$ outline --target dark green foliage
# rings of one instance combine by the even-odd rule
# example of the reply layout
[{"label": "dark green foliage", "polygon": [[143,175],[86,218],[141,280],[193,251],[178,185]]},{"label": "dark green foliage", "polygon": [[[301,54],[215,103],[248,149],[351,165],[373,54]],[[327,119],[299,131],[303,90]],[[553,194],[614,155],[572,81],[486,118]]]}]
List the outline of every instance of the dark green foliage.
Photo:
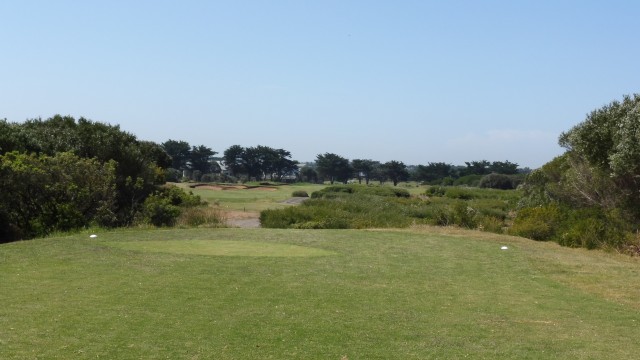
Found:
[{"label": "dark green foliage", "polygon": [[511,176],[502,174],[494,173],[490,173],[492,174],[485,175],[480,181],[478,185],[481,188],[504,189],[502,190],[513,189],[518,185],[514,186],[514,180]]},{"label": "dark green foliage", "polygon": [[336,185],[334,186],[329,186],[319,191],[312,193],[312,198],[318,198],[330,196],[331,193],[354,193],[371,195],[393,197],[410,197],[410,193],[405,189],[401,189],[382,186],[345,185]]},{"label": "dark green foliage", "polygon": [[297,190],[292,193],[292,197],[309,197],[308,193],[306,191],[302,190]]},{"label": "dark green foliage", "polygon": [[327,180],[332,184],[336,181],[346,183],[352,174],[353,173],[353,169],[350,164],[348,159],[332,153],[327,153],[323,154],[318,154],[316,158],[316,169],[320,177],[321,177]]},{"label": "dark green foliage", "polygon": [[409,177],[409,173],[405,164],[399,161],[390,161],[381,165],[381,171],[385,179],[388,179],[392,181],[395,187],[399,182],[403,181],[407,181]]},{"label": "dark green foliage", "polygon": [[254,179],[257,181],[267,178],[273,179],[279,181],[286,175],[296,174],[298,169],[296,161],[291,160],[291,153],[283,149],[276,149],[266,146],[259,145],[255,147],[251,147],[245,148],[239,145],[233,145],[224,152],[224,163],[234,176],[246,175],[247,179]]},{"label": "dark green foliage", "polygon": [[142,217],[142,222],[157,226],[173,226],[184,208],[188,208],[202,206],[206,205],[199,196],[195,195],[191,192],[187,192],[175,186],[164,186],[153,194],[146,198],[141,215]]},{"label": "dark green foliage", "polygon": [[116,208],[115,177],[115,162],[101,163],[94,159],[82,159],[70,153],[58,153],[54,156],[29,154],[12,152],[0,156],[0,219],[3,232],[0,242],[44,236],[55,231],[66,231],[88,226],[92,224],[107,225],[114,221]]},{"label": "dark green foliage", "polygon": [[447,188],[443,186],[431,186],[425,191],[425,195],[430,196],[444,196]]}]

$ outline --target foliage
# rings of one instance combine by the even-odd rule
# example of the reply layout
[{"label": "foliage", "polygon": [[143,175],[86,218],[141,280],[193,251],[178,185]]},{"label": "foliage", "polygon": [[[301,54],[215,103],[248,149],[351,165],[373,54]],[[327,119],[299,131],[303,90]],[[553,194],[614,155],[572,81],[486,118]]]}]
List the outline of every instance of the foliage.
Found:
[{"label": "foliage", "polygon": [[283,149],[276,149],[266,146],[259,145],[255,147],[251,147],[245,148],[239,145],[233,145],[224,152],[224,163],[232,173],[236,177],[242,174],[246,175],[249,180],[254,179],[257,181],[267,178],[279,181],[286,175],[295,174],[298,168],[296,161],[291,160],[291,153]]},{"label": "foliage", "polygon": [[483,175],[475,174],[471,174],[473,175],[466,175],[459,178],[455,179],[452,185],[456,186],[460,186],[477,187],[483,177]]},{"label": "foliage", "polygon": [[[602,247],[624,248],[632,232],[636,232],[640,213],[640,209],[637,205],[640,200],[640,145],[640,94],[632,96],[625,96],[622,102],[614,101],[607,105],[590,113],[584,121],[561,135],[559,143],[568,150],[564,155],[556,158],[528,175],[523,185],[524,195],[514,227],[521,222],[534,222],[529,219],[528,207],[538,207],[547,208],[556,204],[566,209],[563,213],[561,233],[556,229],[546,236],[563,245],[591,248]],[[536,222],[544,222],[543,217]]]},{"label": "foliage", "polygon": [[353,171],[348,159],[342,157],[336,154],[330,153],[326,153],[324,154],[318,154],[316,158],[316,168],[319,176],[329,180],[332,185],[336,181],[346,183]]},{"label": "foliage", "polygon": [[371,195],[393,197],[403,197],[407,198],[410,197],[410,193],[405,189],[392,188],[385,186],[367,186],[351,184],[352,185],[339,185],[329,186],[313,193],[312,194],[312,198],[330,197],[330,194],[335,193],[347,193],[352,194],[354,193]]},{"label": "foliage", "polygon": [[426,165],[418,165],[412,175],[413,180],[425,182],[440,181],[443,179],[454,175],[453,165],[442,162],[431,162]]},{"label": "foliage", "polygon": [[114,221],[116,208],[115,177],[116,162],[101,163],[95,159],[82,159],[70,153],[62,152],[52,156],[11,152],[0,156],[0,222],[0,242],[44,236],[56,231],[65,231],[88,226],[93,223],[101,225],[110,224]]},{"label": "foliage", "polygon": [[292,197],[309,197],[309,195],[306,191],[302,190],[297,190],[292,193]]},{"label": "foliage", "polygon": [[161,188],[145,199],[142,212],[141,211],[142,222],[159,227],[164,226],[171,226],[175,225],[177,220],[181,213],[183,208],[192,208],[206,205],[199,196],[195,195],[191,192],[187,192],[175,186],[166,186]]},{"label": "foliage", "polygon": [[173,140],[169,139],[160,145],[171,158],[172,160],[171,168],[179,170],[187,169],[187,163],[189,160],[191,152],[191,147],[188,142],[184,141]]},{"label": "foliage", "polygon": [[509,230],[511,234],[541,241],[552,240],[558,233],[562,222],[565,215],[561,209],[555,205],[548,205],[546,206],[534,207],[521,209],[518,214]]},{"label": "foliage", "polygon": [[452,199],[456,199],[469,200],[475,198],[475,194],[469,189],[464,188],[460,187],[448,187],[444,195],[445,196]]},{"label": "foliage", "polygon": [[393,160],[385,163],[381,165],[382,172],[385,178],[391,180],[395,186],[401,181],[407,181],[409,177],[409,173],[406,166],[403,162]]},{"label": "foliage", "polygon": [[485,175],[480,181],[478,185],[481,188],[485,188],[500,189],[504,190],[513,189],[517,187],[516,182],[518,181],[512,176],[495,173],[490,173],[492,174]]},{"label": "foliage", "polygon": [[374,174],[375,169],[381,165],[378,161],[374,161],[369,159],[355,159],[351,161],[351,165],[353,169],[355,176],[361,184],[363,177],[366,185],[368,185]]},{"label": "foliage", "polygon": [[456,226],[501,232],[507,220],[507,214],[515,205],[519,197],[517,193],[498,190],[475,190],[482,195],[475,194],[468,200],[454,199],[446,197],[435,197],[427,199],[410,196],[408,190],[387,186],[343,185],[337,186],[329,186],[312,194],[311,198],[300,206],[262,211],[260,219],[263,227],[282,228],[370,228],[407,227],[413,224],[426,224],[446,226]]}]

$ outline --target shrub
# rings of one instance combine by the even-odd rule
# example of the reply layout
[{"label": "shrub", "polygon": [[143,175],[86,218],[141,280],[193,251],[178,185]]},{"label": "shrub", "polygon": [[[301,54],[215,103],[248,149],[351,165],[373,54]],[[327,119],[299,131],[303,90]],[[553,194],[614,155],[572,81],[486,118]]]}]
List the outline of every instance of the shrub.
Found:
[{"label": "shrub", "polygon": [[483,176],[484,175],[467,175],[459,178],[454,181],[453,184],[455,186],[462,186],[477,187],[479,183]]},{"label": "shrub", "polygon": [[425,191],[425,195],[430,196],[444,196],[446,192],[446,188],[443,186],[431,186]]},{"label": "shrub", "polygon": [[463,188],[457,187],[450,187],[446,189],[445,196],[452,199],[470,200],[476,197],[472,191]]},{"label": "shrub", "polygon": [[292,197],[309,197],[308,193],[306,191],[302,190],[297,190],[292,193]]},{"label": "shrub", "polygon": [[617,212],[606,212],[597,208],[589,208],[572,211],[568,217],[563,234],[557,238],[558,243],[564,246],[575,247],[580,247],[591,249],[606,247],[610,247],[619,248],[626,243],[630,236],[626,223]]},{"label": "shrub", "polygon": [[510,189],[514,189],[515,187],[511,176],[502,174],[493,173],[485,176],[481,179],[478,185],[481,188],[487,188],[507,190]]},{"label": "shrub", "polygon": [[143,222],[159,227],[164,226],[170,226],[174,225],[176,219],[180,213],[180,210],[178,206],[172,204],[170,199],[157,194],[155,194],[148,197],[145,201],[142,210]]},{"label": "shrub", "polygon": [[551,240],[559,229],[563,215],[561,209],[554,205],[520,209],[509,232],[514,235],[529,238],[535,240]]}]

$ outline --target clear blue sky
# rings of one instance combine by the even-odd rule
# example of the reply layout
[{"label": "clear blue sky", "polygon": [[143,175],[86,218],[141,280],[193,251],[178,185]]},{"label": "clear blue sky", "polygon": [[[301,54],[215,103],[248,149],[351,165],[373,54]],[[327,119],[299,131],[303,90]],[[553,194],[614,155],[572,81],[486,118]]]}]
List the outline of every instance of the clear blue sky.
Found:
[{"label": "clear blue sky", "polygon": [[40,1],[23,0],[0,2],[0,117],[15,122],[61,114],[115,124],[145,140],[161,142],[171,139],[209,146],[220,153],[232,145],[263,145],[290,150],[295,160],[312,161],[318,153],[332,152],[347,157],[421,164],[442,161],[458,165],[470,160],[508,161],[535,168],[563,152],[557,144],[557,135],[584,120],[587,113],[626,94],[640,92],[640,1],[351,1],[347,0],[327,1]]}]

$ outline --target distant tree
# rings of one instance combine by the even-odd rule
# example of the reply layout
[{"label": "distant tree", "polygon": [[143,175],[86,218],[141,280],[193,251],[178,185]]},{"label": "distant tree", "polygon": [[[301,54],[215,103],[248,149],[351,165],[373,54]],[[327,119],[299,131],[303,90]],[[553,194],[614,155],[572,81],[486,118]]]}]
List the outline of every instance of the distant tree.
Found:
[{"label": "distant tree", "polygon": [[466,166],[464,170],[464,175],[484,175],[490,173],[490,169],[491,163],[486,160],[480,160],[482,161],[477,161],[465,162]]},{"label": "distant tree", "polygon": [[368,185],[375,167],[381,164],[379,162],[368,159],[355,159],[351,161],[351,165],[354,171],[354,174],[361,184],[364,177],[366,185],[367,183]]},{"label": "distant tree", "polygon": [[426,165],[418,165],[415,170],[413,174],[413,180],[419,181],[430,182],[447,178],[453,175],[453,165],[442,162],[438,162],[434,163],[431,162]]},{"label": "distant tree", "polygon": [[190,167],[192,171],[198,171],[202,174],[210,173],[217,169],[217,165],[212,162],[212,157],[217,153],[210,148],[203,145],[193,146],[190,152],[189,157]]},{"label": "distant tree", "polygon": [[244,147],[237,145],[233,145],[223,152],[223,160],[224,164],[229,170],[233,176],[238,176],[245,173],[245,171],[242,156],[245,151]]},{"label": "distant tree", "polygon": [[500,162],[502,161],[494,161],[489,167],[489,172],[493,173],[510,175],[517,174],[518,172],[518,164],[516,163],[512,163],[508,161]]},{"label": "distant tree", "polygon": [[300,174],[303,180],[308,182],[315,183],[318,181],[318,175],[316,171],[313,167],[309,166],[305,166],[300,169]]},{"label": "distant tree", "polygon": [[329,180],[332,185],[336,181],[346,183],[353,171],[348,159],[332,153],[326,153],[324,154],[318,154],[316,158],[316,167],[320,176]]},{"label": "distant tree", "polygon": [[406,166],[403,162],[397,161],[390,161],[382,164],[382,171],[385,175],[385,177],[391,180],[395,187],[401,181],[407,181],[409,177],[409,173]]},{"label": "distant tree", "polygon": [[170,139],[161,144],[162,147],[172,160],[171,168],[181,170],[187,169],[187,162],[189,161],[191,154],[191,147],[189,143],[185,141],[179,141]]}]

